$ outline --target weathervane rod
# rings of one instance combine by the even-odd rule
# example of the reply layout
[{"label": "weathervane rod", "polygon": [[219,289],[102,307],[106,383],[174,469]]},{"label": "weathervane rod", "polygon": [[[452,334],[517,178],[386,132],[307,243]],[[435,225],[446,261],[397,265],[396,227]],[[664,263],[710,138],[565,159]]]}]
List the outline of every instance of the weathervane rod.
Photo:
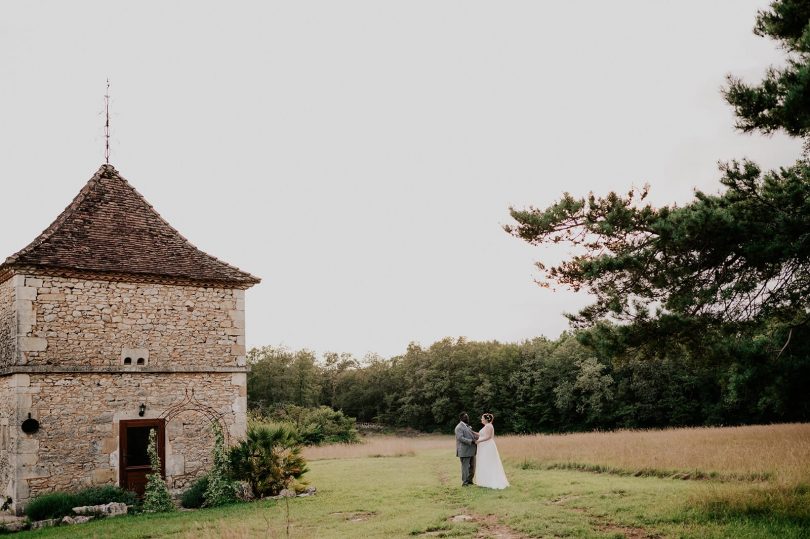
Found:
[{"label": "weathervane rod", "polygon": [[105,94],[105,111],[106,119],[104,132],[105,136],[105,158],[106,164],[109,164],[110,147],[109,143],[110,135],[110,126],[109,103],[110,96],[109,94],[110,82],[108,77],[107,82],[106,88],[107,90]]}]

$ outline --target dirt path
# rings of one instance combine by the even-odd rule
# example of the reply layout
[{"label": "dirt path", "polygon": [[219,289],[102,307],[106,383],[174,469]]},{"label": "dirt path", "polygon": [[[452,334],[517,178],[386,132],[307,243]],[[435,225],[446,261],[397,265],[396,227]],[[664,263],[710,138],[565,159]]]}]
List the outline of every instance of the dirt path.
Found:
[{"label": "dirt path", "polygon": [[567,495],[551,500],[550,504],[554,505],[568,511],[582,515],[588,519],[592,529],[606,533],[619,534],[628,539],[662,539],[661,535],[647,530],[641,527],[625,525],[613,521],[602,515],[596,515],[580,507],[572,507],[567,503],[581,497],[574,495]]},{"label": "dirt path", "polygon": [[479,525],[478,530],[475,536],[476,539],[529,539],[529,536],[520,533],[500,522],[496,515],[487,515],[485,516],[465,513],[454,516],[449,519],[450,522],[471,522]]}]

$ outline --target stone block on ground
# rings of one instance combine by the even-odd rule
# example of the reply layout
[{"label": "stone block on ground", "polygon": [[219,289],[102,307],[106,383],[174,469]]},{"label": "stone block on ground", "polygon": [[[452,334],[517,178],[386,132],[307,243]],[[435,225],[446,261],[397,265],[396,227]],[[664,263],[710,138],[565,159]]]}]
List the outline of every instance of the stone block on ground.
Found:
[{"label": "stone block on ground", "polygon": [[34,530],[48,527],[55,526],[60,523],[60,519],[47,519],[45,520],[36,521],[31,523],[31,529]]},{"label": "stone block on ground", "polygon": [[126,503],[115,502],[111,502],[107,504],[88,506],[72,507],[73,512],[79,515],[97,515],[114,516],[127,514],[128,509]]},{"label": "stone block on ground", "polygon": [[308,486],[304,491],[299,494],[298,493],[298,497],[302,497],[311,496],[316,494],[317,490],[315,486]]},{"label": "stone block on ground", "polygon": [[275,499],[273,500],[281,499],[287,497],[296,497],[296,494],[294,490],[290,489],[282,489],[278,495],[272,496],[267,497],[267,499]]},{"label": "stone block on ground", "polygon": [[61,523],[71,525],[74,524],[80,524],[85,523],[93,519],[95,517],[84,515],[74,516],[76,517],[67,516],[63,517]]},{"label": "stone block on ground", "polygon": [[2,515],[2,518],[0,518],[0,528],[8,532],[15,532],[23,530],[27,527],[27,519],[23,517],[17,517],[9,515]]}]

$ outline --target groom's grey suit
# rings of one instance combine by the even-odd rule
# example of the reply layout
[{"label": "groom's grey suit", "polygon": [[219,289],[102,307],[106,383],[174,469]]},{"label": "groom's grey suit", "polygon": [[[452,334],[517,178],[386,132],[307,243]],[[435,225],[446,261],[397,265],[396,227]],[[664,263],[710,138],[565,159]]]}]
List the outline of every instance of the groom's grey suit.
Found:
[{"label": "groom's grey suit", "polygon": [[477,448],[475,441],[477,435],[472,431],[471,427],[462,421],[455,427],[456,447],[457,457],[461,459],[462,475],[462,485],[471,485],[475,472],[475,457],[477,452]]}]

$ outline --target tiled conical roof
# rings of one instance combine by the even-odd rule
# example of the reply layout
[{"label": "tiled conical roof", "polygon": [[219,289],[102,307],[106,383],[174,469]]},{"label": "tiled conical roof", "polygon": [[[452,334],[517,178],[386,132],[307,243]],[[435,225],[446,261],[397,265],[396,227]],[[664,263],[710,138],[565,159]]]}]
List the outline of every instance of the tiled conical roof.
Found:
[{"label": "tiled conical roof", "polygon": [[52,224],[30,244],[4,261],[0,268],[0,274],[15,267],[33,267],[52,272],[67,271],[129,276],[150,280],[166,278],[180,282],[201,283],[246,288],[260,282],[258,278],[205,253],[194,246],[162,218],[146,200],[109,164],[104,164],[94,175],[72,202]]}]

